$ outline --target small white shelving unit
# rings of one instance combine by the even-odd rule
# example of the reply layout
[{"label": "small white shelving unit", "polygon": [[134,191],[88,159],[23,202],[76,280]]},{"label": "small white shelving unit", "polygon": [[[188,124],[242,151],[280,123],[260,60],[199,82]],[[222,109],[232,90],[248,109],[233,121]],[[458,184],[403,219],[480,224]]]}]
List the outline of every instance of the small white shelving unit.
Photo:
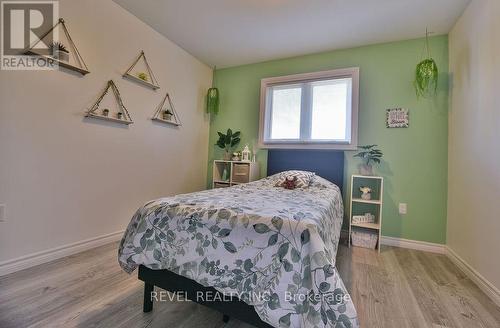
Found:
[{"label": "small white shelving unit", "polygon": [[[235,161],[218,160],[214,160],[213,165],[213,175],[212,188],[220,188],[229,187],[235,185],[246,183],[258,180],[260,178],[260,174],[259,163],[255,162]],[[226,179],[224,179],[224,169],[227,173]]]},{"label": "small white shelving unit", "polygon": [[[377,243],[376,247],[380,253],[381,230],[382,222],[383,192],[383,177],[377,176],[352,175],[350,187],[351,187],[349,220],[349,246],[351,246],[352,238],[352,232],[356,231],[373,234],[377,234]],[[365,213],[370,213],[375,216],[375,222],[371,223],[364,222],[362,223],[353,223],[353,216],[367,214]],[[371,200],[366,200],[361,198],[361,191],[358,189],[363,186],[368,187],[372,189]]]}]

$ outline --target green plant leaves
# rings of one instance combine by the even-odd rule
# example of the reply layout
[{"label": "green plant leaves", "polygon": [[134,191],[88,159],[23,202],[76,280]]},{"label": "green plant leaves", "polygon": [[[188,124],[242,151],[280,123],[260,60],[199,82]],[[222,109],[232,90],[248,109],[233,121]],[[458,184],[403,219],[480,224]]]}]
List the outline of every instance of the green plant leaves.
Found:
[{"label": "green plant leaves", "polygon": [[218,89],[213,87],[214,88],[209,88],[207,94],[207,108],[206,106],[207,113],[209,113],[217,115],[219,112],[220,96],[219,91]]},{"label": "green plant leaves", "polygon": [[224,149],[227,151],[239,144],[240,140],[241,142],[240,136],[241,132],[239,131],[233,133],[233,131],[229,128],[225,134],[219,131],[217,132],[219,137],[215,145],[222,149]]},{"label": "green plant leaves", "polygon": [[427,58],[418,63],[415,70],[415,78],[414,85],[416,92],[417,97],[428,97],[436,95],[437,91],[439,71],[436,62],[431,58]]},{"label": "green plant leaves", "polygon": [[368,166],[371,162],[380,163],[383,156],[383,154],[381,150],[376,148],[374,148],[378,146],[375,144],[372,145],[360,146],[358,148],[363,150],[352,156],[354,157],[358,157],[363,159],[366,163]]}]

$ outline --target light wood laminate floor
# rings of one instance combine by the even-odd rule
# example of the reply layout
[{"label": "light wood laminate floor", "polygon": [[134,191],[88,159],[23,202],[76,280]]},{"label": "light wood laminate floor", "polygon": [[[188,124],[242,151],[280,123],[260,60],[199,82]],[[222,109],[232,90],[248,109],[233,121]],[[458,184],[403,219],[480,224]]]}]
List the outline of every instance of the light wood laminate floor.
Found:
[{"label": "light wood laminate floor", "polygon": [[[224,327],[220,313],[190,302],[165,302],[155,303],[153,313],[142,313],[142,283],[136,279],[136,274],[128,275],[121,270],[117,262],[117,243],[108,245],[12,274],[0,278],[0,328],[43,327],[167,327],[171,328]],[[500,328],[500,309],[483,293],[445,256],[399,248],[383,247],[380,254],[370,250],[340,246],[337,267],[354,301],[363,328],[384,327],[462,327],[466,328],[485,327]],[[230,328],[248,328],[252,327],[232,319],[225,327]]]}]

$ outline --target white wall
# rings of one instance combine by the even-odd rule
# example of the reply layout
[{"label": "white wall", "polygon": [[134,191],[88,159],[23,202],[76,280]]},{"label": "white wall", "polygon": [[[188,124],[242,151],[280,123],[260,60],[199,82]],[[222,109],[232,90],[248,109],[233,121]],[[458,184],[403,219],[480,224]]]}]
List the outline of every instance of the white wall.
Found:
[{"label": "white wall", "polygon": [[500,0],[473,0],[449,35],[450,71],[452,75],[451,106],[449,118],[449,174],[447,241],[449,247],[485,278],[500,289],[500,213],[500,68]]},{"label": "white wall", "polygon": [[[7,204],[7,222],[0,222],[0,262],[124,229],[136,209],[149,199],[203,189],[206,183],[208,119],[204,113],[204,96],[211,82],[211,69],[203,64],[110,0],[62,0],[60,4],[60,11],[91,72],[84,77],[72,73],[56,71],[0,71],[0,204]],[[128,127],[83,119],[84,112],[95,100],[109,79],[114,80],[135,123]],[[157,92],[120,77],[143,48],[161,87]],[[167,90],[184,125],[178,129],[154,123],[149,119]]]}]

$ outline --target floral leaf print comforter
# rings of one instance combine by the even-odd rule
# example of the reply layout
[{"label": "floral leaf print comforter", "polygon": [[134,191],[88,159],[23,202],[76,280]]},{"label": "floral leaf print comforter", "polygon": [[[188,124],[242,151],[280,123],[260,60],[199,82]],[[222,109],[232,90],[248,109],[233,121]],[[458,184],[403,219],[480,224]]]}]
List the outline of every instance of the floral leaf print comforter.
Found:
[{"label": "floral leaf print comforter", "polygon": [[274,176],[248,184],[181,195],[151,201],[138,210],[133,217],[122,239],[119,250],[119,263],[126,272],[131,273],[141,264],[152,269],[166,269],[194,280],[205,286],[211,286],[227,295],[236,296],[254,307],[261,319],[275,327],[359,327],[356,310],[335,267],[335,261],[342,222],[343,208],[340,192],[337,186],[316,175],[310,188],[290,190],[274,187]]}]

